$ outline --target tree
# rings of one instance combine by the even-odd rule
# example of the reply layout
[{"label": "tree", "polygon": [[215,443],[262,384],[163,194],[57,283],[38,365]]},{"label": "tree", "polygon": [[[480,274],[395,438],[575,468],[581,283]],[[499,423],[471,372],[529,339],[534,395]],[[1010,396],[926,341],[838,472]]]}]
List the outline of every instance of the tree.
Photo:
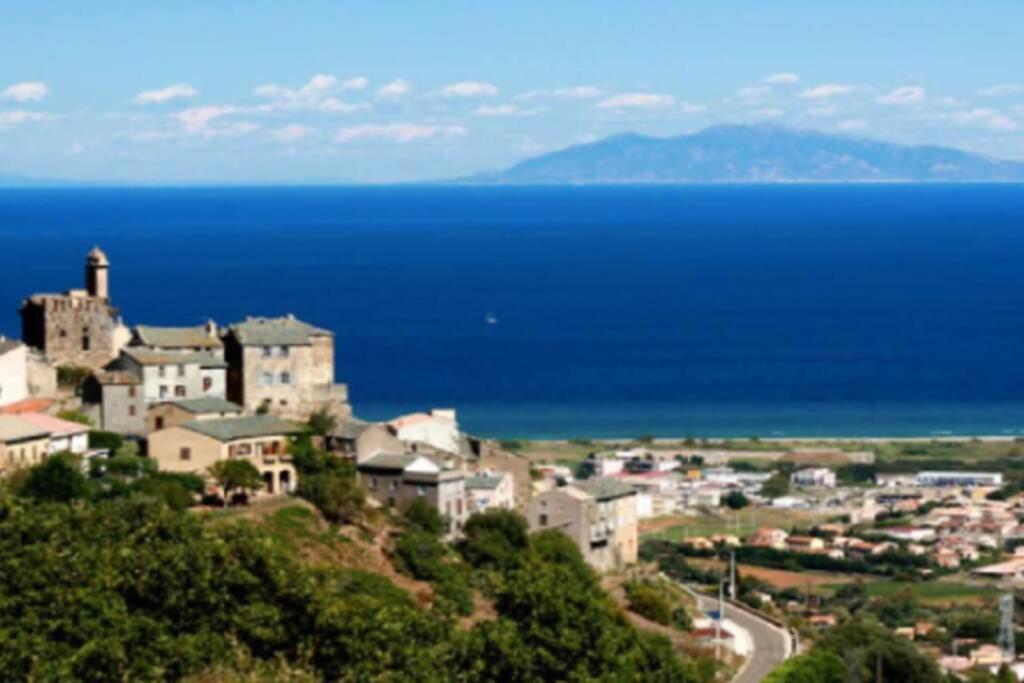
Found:
[{"label": "tree", "polygon": [[90,492],[89,482],[81,470],[80,459],[69,453],[57,453],[30,470],[19,492],[21,496],[43,501],[60,502],[64,503],[87,498]]},{"label": "tree", "polygon": [[431,505],[425,498],[417,497],[406,506],[403,512],[404,521],[409,527],[437,537],[443,534],[448,525],[443,517],[436,508]]},{"label": "tree", "polygon": [[776,498],[784,496],[789,493],[789,481],[788,477],[780,473],[776,473],[762,485],[760,493],[767,498]]},{"label": "tree", "polygon": [[328,436],[334,432],[337,427],[337,418],[327,410],[318,410],[310,415],[308,422],[309,429],[313,435],[324,437]]},{"label": "tree", "polygon": [[738,510],[746,507],[749,505],[749,501],[745,494],[741,491],[735,490],[729,492],[722,500],[723,503],[732,510]]},{"label": "tree", "polygon": [[263,479],[258,469],[248,461],[236,459],[219,460],[209,467],[208,471],[213,478],[223,489],[225,506],[231,500],[231,491],[240,490],[245,491],[262,487]]},{"label": "tree", "polygon": [[470,516],[463,528],[464,537],[460,549],[463,555],[469,563],[477,567],[486,566],[507,570],[521,563],[525,558],[525,553],[529,544],[528,529],[525,519],[515,511],[500,509],[491,509]]}]

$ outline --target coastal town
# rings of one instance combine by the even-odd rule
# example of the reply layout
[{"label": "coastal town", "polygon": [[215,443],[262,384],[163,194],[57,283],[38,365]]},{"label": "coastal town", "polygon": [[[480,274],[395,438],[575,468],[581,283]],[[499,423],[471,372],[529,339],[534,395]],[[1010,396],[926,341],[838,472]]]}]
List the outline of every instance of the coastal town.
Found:
[{"label": "coastal town", "polygon": [[862,442],[809,445],[640,438],[608,442],[578,440],[561,451],[473,435],[461,428],[456,409],[434,407],[376,422],[361,419],[335,369],[334,332],[289,314],[186,327],[128,324],[114,304],[110,260],[98,246],[86,255],[84,286],[56,294],[30,293],[21,304],[22,339],[0,338],[0,470],[6,478],[58,455],[73,455],[85,471],[100,471],[110,459],[131,454],[162,472],[199,476],[203,484],[192,500],[197,509],[261,505],[296,494],[302,475],[295,461],[296,441],[312,432],[317,449],[353,466],[359,486],[376,509],[401,511],[424,503],[444,520],[443,538],[457,542],[473,515],[494,510],[517,511],[533,532],[556,530],[570,539],[588,565],[606,576],[652,572],[685,586],[691,606],[685,633],[734,670],[736,681],[759,680],[788,657],[807,650],[821,634],[857,613],[870,613],[952,676],[1007,672],[1024,680],[1024,663],[1016,657],[1015,589],[1024,582],[1024,502],[1016,470],[1021,454],[1014,438],[987,443],[985,457],[957,462],[915,451],[944,445],[887,444],[899,457]]}]

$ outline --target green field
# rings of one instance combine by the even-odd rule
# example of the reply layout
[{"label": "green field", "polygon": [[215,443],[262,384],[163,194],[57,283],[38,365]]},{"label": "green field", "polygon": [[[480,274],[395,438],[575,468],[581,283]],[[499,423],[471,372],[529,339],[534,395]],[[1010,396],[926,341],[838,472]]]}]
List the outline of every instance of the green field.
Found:
[{"label": "green field", "polygon": [[722,510],[720,516],[701,515],[697,516],[677,516],[661,518],[642,522],[640,531],[644,538],[653,538],[676,541],[694,537],[705,537],[717,534],[730,534],[742,537],[749,535],[757,529],[763,527],[777,527],[786,530],[796,527],[806,527],[825,520],[826,516],[810,511],[799,511],[769,508],[749,508],[738,511]]},{"label": "green field", "polygon": [[885,598],[894,596],[908,589],[921,604],[936,607],[951,606],[955,604],[977,604],[994,602],[1002,592],[994,587],[974,586],[948,581],[916,582],[884,581],[875,581],[864,584],[868,595],[877,598]]}]

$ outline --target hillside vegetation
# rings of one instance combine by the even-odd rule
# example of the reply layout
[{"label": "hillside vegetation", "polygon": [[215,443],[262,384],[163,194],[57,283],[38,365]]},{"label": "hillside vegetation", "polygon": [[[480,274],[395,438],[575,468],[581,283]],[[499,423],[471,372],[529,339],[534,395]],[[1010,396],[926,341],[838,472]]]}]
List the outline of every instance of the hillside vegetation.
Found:
[{"label": "hillside vegetation", "polygon": [[127,485],[91,481],[84,487],[65,462],[19,478],[0,504],[0,670],[9,681],[126,681],[130,680],[251,681],[704,681],[713,675],[676,652],[668,639],[633,629],[568,538],[553,532],[530,536],[521,517],[507,511],[474,516],[466,526],[466,537],[455,549],[439,540],[439,521],[420,508],[397,520],[363,518],[341,468],[321,466],[318,501],[342,517],[360,517],[359,523],[329,523],[313,506],[299,502],[205,513],[173,508],[165,495],[147,493],[146,473]]}]

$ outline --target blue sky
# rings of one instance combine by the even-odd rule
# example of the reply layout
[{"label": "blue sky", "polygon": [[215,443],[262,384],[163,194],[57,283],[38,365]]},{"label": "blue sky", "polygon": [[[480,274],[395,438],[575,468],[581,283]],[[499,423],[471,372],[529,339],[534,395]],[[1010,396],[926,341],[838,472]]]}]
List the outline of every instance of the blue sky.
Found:
[{"label": "blue sky", "polygon": [[0,174],[147,182],[392,181],[451,177],[508,165],[529,156],[624,131],[671,136],[726,122],[770,122],[911,143],[947,144],[996,156],[1024,160],[1024,3],[1018,0],[858,2],[711,0],[701,2],[607,1],[426,2],[298,1],[123,2],[36,0],[6,3],[0,23]]}]

